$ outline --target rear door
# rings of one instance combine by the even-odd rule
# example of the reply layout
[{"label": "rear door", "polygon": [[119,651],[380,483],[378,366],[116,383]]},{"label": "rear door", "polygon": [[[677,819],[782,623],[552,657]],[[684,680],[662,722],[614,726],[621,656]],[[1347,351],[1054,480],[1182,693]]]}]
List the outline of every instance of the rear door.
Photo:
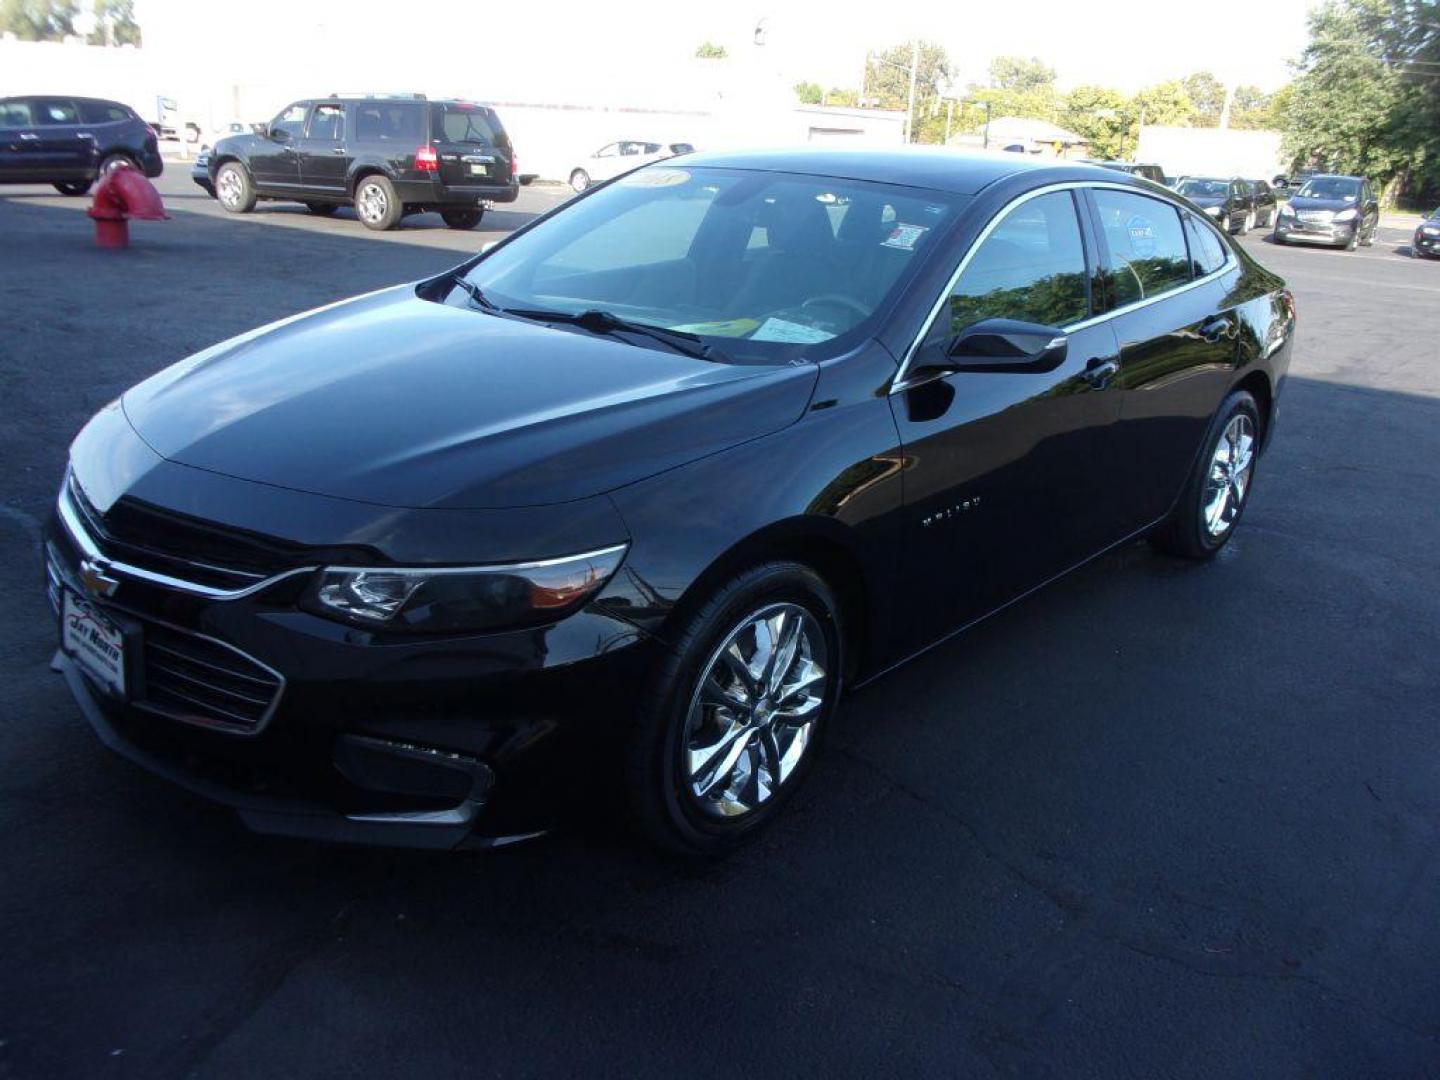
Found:
[{"label": "rear door", "polygon": [[1229,289],[1241,271],[1228,243],[1207,220],[1167,201],[1137,192],[1098,187],[1091,191],[1111,320],[1119,347],[1120,370],[1116,380],[1123,402],[1116,443],[1118,463],[1114,478],[1127,495],[1128,532],[1140,528],[1165,515],[1182,488],[1209,421],[1231,382],[1238,350],[1239,323]]},{"label": "rear door", "polygon": [[38,137],[34,129],[32,104],[28,99],[18,98],[0,99],[0,182],[22,182],[32,177],[33,153]]},{"label": "rear door", "polygon": [[312,106],[304,133],[295,142],[299,165],[301,186],[305,192],[342,198],[346,196],[350,156],[347,150],[345,108],[341,102],[320,102]]},{"label": "rear door", "polygon": [[33,162],[37,177],[49,181],[79,180],[90,176],[94,134],[82,125],[76,104],[70,99],[54,97],[38,97],[33,99],[34,131],[38,137],[35,141]]},{"label": "rear door", "polygon": [[439,160],[439,177],[446,187],[462,187],[503,185],[512,183],[512,148],[507,134],[496,113],[487,107],[468,103],[447,102],[431,104],[431,135]]}]

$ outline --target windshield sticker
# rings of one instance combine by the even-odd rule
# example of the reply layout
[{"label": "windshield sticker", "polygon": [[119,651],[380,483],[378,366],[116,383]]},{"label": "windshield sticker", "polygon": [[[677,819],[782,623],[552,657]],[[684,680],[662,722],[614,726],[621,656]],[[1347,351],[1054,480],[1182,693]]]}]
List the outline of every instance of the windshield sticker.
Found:
[{"label": "windshield sticker", "polygon": [[669,168],[640,169],[621,177],[616,183],[620,185],[630,187],[655,188],[683,185],[690,180],[691,176],[688,170]]},{"label": "windshield sticker", "polygon": [[835,335],[817,328],[773,317],[768,319],[755,331],[750,340],[760,341],[809,344],[828,340]]},{"label": "windshield sticker", "polygon": [[736,338],[743,337],[760,326],[759,320],[748,318],[738,318],[733,320],[676,325],[669,328],[676,331],[704,335]]},{"label": "windshield sticker", "polygon": [[896,225],[885,239],[881,242],[881,246],[908,251],[913,251],[919,241],[929,230],[928,226],[901,223]]},{"label": "windshield sticker", "polygon": [[1132,253],[1142,258],[1152,257],[1156,249],[1156,239],[1153,224],[1147,219],[1139,214],[1130,218],[1126,226]]}]

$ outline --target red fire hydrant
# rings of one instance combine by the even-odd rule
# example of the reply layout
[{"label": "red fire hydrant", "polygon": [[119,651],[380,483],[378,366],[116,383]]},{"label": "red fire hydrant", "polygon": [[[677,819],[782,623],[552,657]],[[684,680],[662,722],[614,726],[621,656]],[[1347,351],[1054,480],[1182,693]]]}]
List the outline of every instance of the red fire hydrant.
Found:
[{"label": "red fire hydrant", "polygon": [[129,244],[128,219],[161,220],[168,218],[158,191],[142,173],[132,167],[119,167],[104,176],[96,190],[92,206],[86,213],[95,221],[97,247],[103,248],[125,248]]}]

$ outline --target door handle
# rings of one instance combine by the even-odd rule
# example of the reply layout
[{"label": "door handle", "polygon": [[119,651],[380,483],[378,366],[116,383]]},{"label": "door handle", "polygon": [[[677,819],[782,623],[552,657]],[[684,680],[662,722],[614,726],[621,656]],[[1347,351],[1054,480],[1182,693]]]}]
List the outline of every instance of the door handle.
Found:
[{"label": "door handle", "polygon": [[1114,375],[1118,373],[1120,365],[1117,359],[1096,357],[1088,361],[1082,376],[1094,389],[1103,389]]},{"label": "door handle", "polygon": [[23,132],[19,134],[19,138],[24,141],[38,141],[39,138],[38,134],[27,132]]},{"label": "door handle", "polygon": [[1201,337],[1208,343],[1218,343],[1222,337],[1234,338],[1236,333],[1233,321],[1227,316],[1221,316],[1203,323],[1199,330]]}]

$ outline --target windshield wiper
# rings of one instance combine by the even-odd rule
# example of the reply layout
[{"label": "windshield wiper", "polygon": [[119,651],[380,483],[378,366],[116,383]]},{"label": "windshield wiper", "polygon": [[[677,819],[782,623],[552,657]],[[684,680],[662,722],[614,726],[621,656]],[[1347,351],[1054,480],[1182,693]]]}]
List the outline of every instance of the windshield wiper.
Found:
[{"label": "windshield wiper", "polygon": [[685,331],[673,330],[624,319],[602,309],[591,309],[576,313],[545,310],[503,309],[505,314],[536,321],[560,323],[577,326],[593,332],[613,335],[618,332],[645,336],[668,346],[675,352],[699,359],[724,363],[729,361],[720,351],[702,341],[698,335]]},{"label": "windshield wiper", "polygon": [[453,279],[455,285],[464,291],[475,306],[489,312],[500,313],[502,309],[487,298],[481,288],[461,276],[457,276]]}]

